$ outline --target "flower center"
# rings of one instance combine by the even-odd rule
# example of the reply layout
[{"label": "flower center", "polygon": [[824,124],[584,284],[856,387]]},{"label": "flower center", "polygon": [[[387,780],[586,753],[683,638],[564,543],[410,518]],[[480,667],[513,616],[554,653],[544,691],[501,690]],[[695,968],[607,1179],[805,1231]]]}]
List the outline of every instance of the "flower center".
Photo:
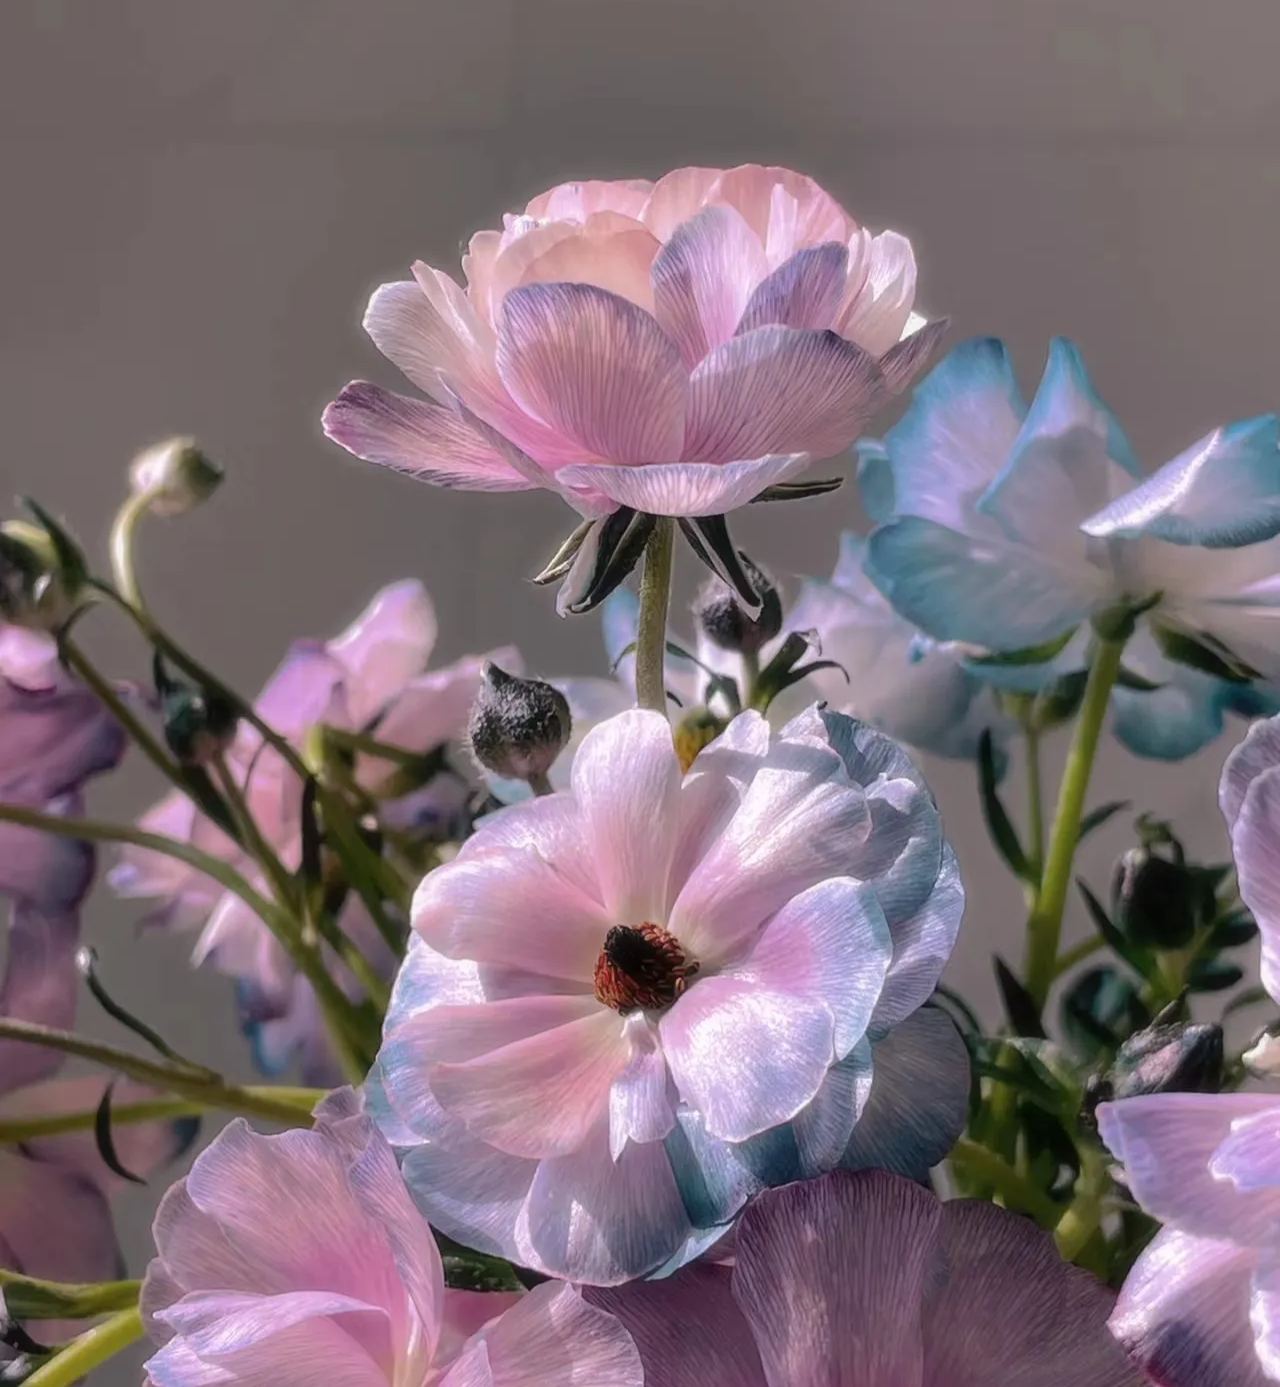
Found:
[{"label": "flower center", "polygon": [[623,1014],[642,1009],[660,1009],[670,1006],[683,992],[689,979],[698,972],[698,962],[688,959],[678,940],[663,927],[652,923],[644,923],[637,927],[615,925],[607,934],[594,972],[595,994],[599,1001]]}]

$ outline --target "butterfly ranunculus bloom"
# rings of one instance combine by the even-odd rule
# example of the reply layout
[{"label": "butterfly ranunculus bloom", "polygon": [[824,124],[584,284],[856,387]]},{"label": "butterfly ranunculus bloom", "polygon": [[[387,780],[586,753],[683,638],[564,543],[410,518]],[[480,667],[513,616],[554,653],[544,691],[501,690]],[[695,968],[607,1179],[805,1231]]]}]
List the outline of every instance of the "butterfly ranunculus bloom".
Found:
[{"label": "butterfly ranunculus bloom", "polygon": [[[283,737],[299,748],[313,728],[321,724],[342,732],[366,733],[403,750],[424,754],[443,750],[461,738],[480,681],[483,658],[469,656],[439,670],[425,669],[438,636],[434,606],[420,582],[405,581],[383,588],[349,627],[334,639],[297,641],[255,702],[258,713]],[[207,961],[238,980],[241,1004],[262,1068],[277,1073],[299,1058],[313,1082],[331,1082],[337,1076],[312,990],[252,908],[193,867],[147,850],[128,848],[108,878],[119,895],[159,901],[152,921],[201,925],[194,961]],[[297,868],[302,852],[302,783],[295,770],[244,721],[225,754],[230,773],[240,787],[258,829],[290,870]],[[379,812],[399,829],[446,836],[470,789],[445,763],[420,790],[396,800],[384,796],[396,766],[364,752],[353,757],[352,770],[361,787],[379,799]],[[158,803],[139,821],[142,828],[184,841],[233,864],[265,891],[254,861],[186,796],[175,790]],[[390,972],[394,961],[354,892],[343,908],[341,927]],[[515,664],[515,652],[502,651],[498,658]]]},{"label": "butterfly ranunculus bloom", "polygon": [[407,1196],[393,1154],[371,1123],[349,1103],[350,1091],[329,1098],[315,1129],[262,1137],[237,1120],[198,1158],[188,1176],[167,1193],[155,1219],[156,1256],[141,1293],[145,1321],[158,1350],[146,1366],[153,1387],[259,1387],[314,1387],[325,1382],[360,1387],[640,1387],[642,1375],[635,1345],[619,1323],[567,1285],[546,1283],[526,1295],[447,1290],[434,1235]]},{"label": "butterfly ranunculus bloom", "polygon": [[[1139,753],[1172,758],[1190,753],[1220,731],[1225,710],[1258,711],[1253,701],[1240,701],[1241,679],[1280,677],[1272,625],[1280,573],[1280,463],[1274,414],[1223,425],[1145,478],[1116,418],[1097,395],[1075,346],[1057,338],[1033,403],[1024,404],[1005,346],[995,339],[975,339],[954,349],[917,389],[907,414],[883,439],[893,478],[895,515],[870,538],[867,572],[902,614],[934,637],[999,652],[1061,651],[1060,661],[1040,668],[1052,676],[1068,661],[1080,668],[1087,652],[1084,635],[1062,650],[1073,630],[1119,606],[1142,610],[1143,616],[1126,649],[1125,666],[1158,688],[1119,687],[1113,696],[1119,734]],[[1004,671],[1024,679],[1034,666]]]},{"label": "butterfly ranunculus bloom", "polygon": [[[1261,1091],[1204,1095],[1172,1094],[1137,1097],[1098,1108],[1103,1139],[1123,1166],[1124,1179],[1141,1206],[1166,1225],[1130,1271],[1113,1322],[1114,1331],[1161,1387],[1262,1387],[1280,1380],[1280,1095]],[[1262,940],[1262,977],[1272,998],[1280,1003],[1280,718],[1257,724],[1227,761],[1220,788],[1220,802],[1229,828],[1242,898],[1256,918]]]},{"label": "butterfly ranunculus bloom", "polygon": [[364,323],[377,346],[431,401],[408,398],[361,381],[348,386],[324,415],[328,434],[358,455],[443,485],[482,490],[556,489],[585,515],[601,515],[621,506],[661,515],[706,516],[733,509],[819,458],[847,448],[875,408],[910,379],[938,338],[940,328],[912,313],[917,269],[908,240],[890,231],[873,237],[811,179],[785,169],[745,166],[729,170],[684,168],[659,179],[565,183],[531,200],[524,212],[473,236],[463,262],[465,290],[444,272],[416,262],[412,280],[383,286],[373,295]]},{"label": "butterfly ranunculus bloom", "polygon": [[755,1190],[843,1165],[883,1165],[920,1177],[949,1150],[964,1120],[967,1058],[952,1024],[926,1001],[952,948],[964,903],[955,863],[931,795],[902,749],[872,729],[814,707],[775,734],[757,713],[743,713],[682,772],[666,718],[634,709],[594,727],[576,753],[569,789],[491,815],[454,861],[428,874],[413,902],[414,941],[397,982],[369,1092],[420,1206],[434,1225],[463,1243],[575,1281],[611,1284],[684,1260],[715,1239]]},{"label": "butterfly ranunculus bloom", "polygon": [[1017,1387],[1141,1387],[1105,1326],[1113,1296],[1089,1274],[1062,1261],[1048,1236],[1028,1221],[984,1201],[943,1201],[900,1175],[839,1172],[762,1194],[748,1207],[738,1226],[733,1267],[700,1262],[668,1279],[587,1293],[592,1301],[611,1310],[631,1331],[644,1361],[646,1380],[663,1387]]}]

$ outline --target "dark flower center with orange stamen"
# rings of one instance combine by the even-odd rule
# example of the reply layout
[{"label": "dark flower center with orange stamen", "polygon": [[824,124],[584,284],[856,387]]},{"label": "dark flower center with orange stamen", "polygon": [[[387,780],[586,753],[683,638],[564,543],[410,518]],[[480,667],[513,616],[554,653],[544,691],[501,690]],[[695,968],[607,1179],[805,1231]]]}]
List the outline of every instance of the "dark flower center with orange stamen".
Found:
[{"label": "dark flower center with orange stamen", "polygon": [[689,979],[698,971],[698,962],[688,959],[678,940],[662,926],[645,923],[637,927],[616,926],[609,930],[594,971],[595,995],[599,1001],[623,1014],[643,1009],[660,1009],[670,1006],[683,992]]}]

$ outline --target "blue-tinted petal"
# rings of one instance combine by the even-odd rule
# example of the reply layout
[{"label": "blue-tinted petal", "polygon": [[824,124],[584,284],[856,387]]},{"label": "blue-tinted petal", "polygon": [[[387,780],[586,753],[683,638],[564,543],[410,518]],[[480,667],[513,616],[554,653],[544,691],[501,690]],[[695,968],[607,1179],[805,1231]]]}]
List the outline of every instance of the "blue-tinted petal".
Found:
[{"label": "blue-tinted petal", "polygon": [[865,571],[902,615],[937,639],[969,642],[995,650],[1020,650],[1053,639],[1082,621],[1098,598],[1101,586],[1088,573],[1072,574],[1072,583],[1034,548],[985,537],[977,539],[922,518],[906,515],[878,528],[870,538]]},{"label": "blue-tinted petal", "polygon": [[873,523],[881,523],[889,519],[896,511],[894,478],[891,460],[885,443],[881,440],[866,438],[856,443],[857,465],[857,480],[861,502],[868,517]]},{"label": "blue-tinted petal", "polygon": [[908,411],[884,440],[893,471],[896,512],[920,516],[963,529],[967,509],[1007,461],[1026,411],[1005,345],[996,338],[977,338],[957,345],[917,388]]},{"label": "blue-tinted petal", "polygon": [[1211,548],[1233,548],[1266,540],[1280,533],[1280,423],[1274,413],[1220,427],[1159,469],[1155,474],[1090,517],[1082,526],[1087,534],[1104,538],[1148,536],[1174,543],[1199,545]]},{"label": "blue-tinted petal", "polygon": [[1042,381],[1005,466],[977,503],[977,510],[994,518],[1007,534],[1056,554],[1061,562],[1087,563],[1085,544],[1076,527],[1128,488],[1128,477],[1141,475],[1130,446],[1120,426],[1091,383],[1077,348],[1062,337],[1053,340]]}]

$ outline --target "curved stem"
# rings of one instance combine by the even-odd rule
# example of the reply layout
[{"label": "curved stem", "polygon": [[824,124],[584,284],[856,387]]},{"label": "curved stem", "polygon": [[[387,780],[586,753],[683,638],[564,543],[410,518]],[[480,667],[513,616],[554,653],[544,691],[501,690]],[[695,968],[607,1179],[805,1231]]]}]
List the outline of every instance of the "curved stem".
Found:
[{"label": "curved stem", "polygon": [[144,1059],[117,1048],[56,1028],[0,1017],[0,1038],[39,1045],[100,1064],[164,1091],[168,1091],[207,1106],[295,1126],[311,1125],[311,1090],[266,1087],[244,1088],[227,1083],[220,1075],[169,1063]]},{"label": "curved stem", "polygon": [[948,1158],[954,1166],[993,1190],[1012,1209],[1029,1214],[1044,1227],[1053,1227],[1059,1222],[1060,1207],[1037,1186],[1022,1175],[1000,1155],[971,1140],[960,1139]]},{"label": "curved stem", "polygon": [[1097,638],[1084,696],[1063,776],[1037,901],[1029,919],[1025,976],[1027,988],[1038,1007],[1043,1007],[1055,976],[1062,922],[1072,877],[1072,870],[1086,795],[1110,695],[1119,673],[1124,640]]},{"label": "curved stem", "polygon": [[640,589],[635,661],[637,706],[668,714],[665,678],[666,625],[672,578],[674,543],[674,522],[668,517],[659,517],[646,545]]},{"label": "curved stem", "polygon": [[143,1337],[144,1329],[139,1307],[135,1305],[111,1316],[73,1340],[24,1379],[25,1387],[70,1387],[95,1368]]},{"label": "curved stem", "polygon": [[60,1319],[80,1319],[132,1308],[138,1301],[141,1285],[138,1279],[88,1283],[73,1283],[47,1280],[0,1268],[0,1287],[7,1315],[15,1320]]},{"label": "curved stem", "polygon": [[1099,1152],[1081,1149],[1081,1172],[1077,1181],[1075,1199],[1057,1222],[1054,1235],[1060,1253],[1065,1260],[1072,1261],[1078,1257],[1100,1226],[1104,1209],[1104,1193],[1106,1185],[1106,1176],[1103,1158]]}]

